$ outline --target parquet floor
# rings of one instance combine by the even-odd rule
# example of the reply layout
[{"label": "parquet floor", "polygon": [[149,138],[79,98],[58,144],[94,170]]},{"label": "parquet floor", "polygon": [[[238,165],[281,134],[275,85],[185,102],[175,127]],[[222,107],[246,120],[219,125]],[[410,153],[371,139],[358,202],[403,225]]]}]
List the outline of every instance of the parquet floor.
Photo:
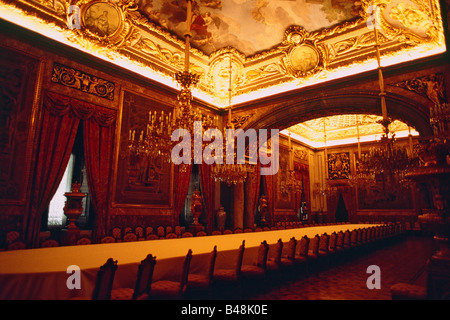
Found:
[{"label": "parquet floor", "polygon": [[[326,268],[320,271],[312,272],[308,276],[303,275],[280,279],[272,280],[269,285],[250,294],[247,298],[258,300],[391,300],[390,286],[399,282],[413,283],[425,286],[426,281],[425,264],[435,249],[432,237],[412,235],[405,235],[399,240],[368,252],[363,252],[332,267]],[[366,282],[371,273],[366,273],[369,265],[377,265],[380,269],[381,289],[368,289]]]}]

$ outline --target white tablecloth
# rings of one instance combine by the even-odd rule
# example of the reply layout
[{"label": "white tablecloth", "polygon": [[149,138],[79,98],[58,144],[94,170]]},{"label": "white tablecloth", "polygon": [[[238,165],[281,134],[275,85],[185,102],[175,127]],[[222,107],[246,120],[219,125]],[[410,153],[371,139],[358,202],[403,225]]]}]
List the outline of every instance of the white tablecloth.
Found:
[{"label": "white tablecloth", "polygon": [[[151,254],[157,258],[153,280],[170,279],[179,279],[183,259],[190,248],[194,251],[190,269],[190,273],[201,273],[206,272],[209,260],[209,254],[217,244],[218,254],[216,262],[216,268],[233,268],[235,264],[235,258],[237,250],[245,238],[244,264],[255,262],[259,245],[264,239],[271,247],[281,238],[286,244],[292,236],[298,240],[305,235],[311,238],[318,234],[338,232],[373,226],[366,224],[346,224],[339,225],[322,226],[271,231],[200,237],[104,244],[97,244],[20,250],[0,252],[0,299],[67,299],[79,296],[91,296],[95,283],[96,275],[99,268],[110,257],[119,262],[114,282],[114,288],[125,287],[134,288],[138,265],[147,255]],[[66,272],[69,265],[78,265],[81,271],[81,289],[67,289],[66,281],[70,275]],[[269,249],[269,258],[273,251]]]}]

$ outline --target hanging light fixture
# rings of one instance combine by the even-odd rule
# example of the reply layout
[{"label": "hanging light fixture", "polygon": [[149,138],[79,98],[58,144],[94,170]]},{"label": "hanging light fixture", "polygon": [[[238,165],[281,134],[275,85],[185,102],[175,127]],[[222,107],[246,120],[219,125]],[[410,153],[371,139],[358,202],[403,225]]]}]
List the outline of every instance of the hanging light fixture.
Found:
[{"label": "hanging light fixture", "polygon": [[225,163],[225,159],[227,159],[225,151],[226,147],[227,140],[232,136],[229,132],[234,132],[235,128],[232,122],[231,104],[232,92],[232,58],[230,52],[229,59],[229,72],[228,105],[228,117],[227,124],[224,128],[223,137],[226,137],[225,142],[222,149],[224,153],[223,160],[223,164],[215,163],[213,166],[211,172],[211,176],[217,181],[223,182],[230,186],[234,184],[242,183],[246,180],[248,173],[254,171],[256,166],[248,163],[243,164],[237,163],[237,157],[236,148],[234,151],[234,159],[233,163]]},{"label": "hanging light fixture", "polygon": [[353,181],[360,185],[362,183],[366,183],[373,179],[374,185],[376,181],[382,181],[384,185],[384,189],[388,187],[406,187],[405,175],[412,166],[418,161],[414,154],[408,155],[407,148],[402,148],[396,145],[395,133],[390,131],[389,126],[393,120],[388,117],[386,102],[386,95],[382,70],[378,36],[378,29],[374,26],[375,44],[376,55],[378,66],[378,73],[382,114],[382,118],[379,122],[383,127],[383,134],[375,147],[370,148],[369,153],[363,155],[358,151],[357,179]]},{"label": "hanging light fixture", "polygon": [[[197,84],[199,80],[199,75],[189,71],[190,45],[192,13],[192,0],[187,0],[187,12],[185,40],[185,56],[184,71],[180,71],[175,74],[175,79],[179,84],[181,88],[177,96],[178,103],[174,107],[174,113],[164,114],[164,111],[158,112],[150,112],[145,134],[141,131],[138,139],[134,131],[130,131],[129,140],[129,150],[132,155],[154,158],[159,157],[168,162],[171,162],[171,151],[176,143],[171,140],[172,133],[176,129],[186,129],[191,135],[191,163],[194,163],[194,135],[203,137],[203,133],[210,128],[217,128],[218,116],[203,115],[198,108],[194,109],[191,104],[192,98],[191,88]],[[201,126],[194,126],[195,121],[201,121]]]}]

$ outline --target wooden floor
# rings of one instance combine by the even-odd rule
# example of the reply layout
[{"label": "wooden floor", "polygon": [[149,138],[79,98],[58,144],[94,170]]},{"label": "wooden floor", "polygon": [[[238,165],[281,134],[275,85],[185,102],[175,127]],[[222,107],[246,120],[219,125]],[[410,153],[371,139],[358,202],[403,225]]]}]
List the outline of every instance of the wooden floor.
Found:
[{"label": "wooden floor", "polygon": [[[345,260],[334,267],[311,273],[307,276],[301,275],[291,278],[271,281],[271,284],[263,289],[259,288],[257,292],[248,293],[247,299],[264,300],[391,300],[390,286],[399,282],[413,283],[425,286],[426,279],[425,264],[434,251],[434,243],[431,237],[412,235],[407,234],[395,242],[368,252],[364,252],[350,259]],[[369,276],[366,268],[371,265],[376,265],[380,267],[381,275],[381,289],[368,290],[366,282]]]}]

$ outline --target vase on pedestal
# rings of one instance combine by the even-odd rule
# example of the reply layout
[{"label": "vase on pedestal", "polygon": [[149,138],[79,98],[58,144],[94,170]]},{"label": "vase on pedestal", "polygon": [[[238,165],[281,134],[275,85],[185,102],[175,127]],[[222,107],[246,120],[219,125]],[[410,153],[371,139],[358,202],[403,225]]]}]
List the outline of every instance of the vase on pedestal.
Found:
[{"label": "vase on pedestal", "polygon": [[83,211],[83,200],[86,194],[81,192],[80,189],[81,185],[76,181],[72,186],[71,192],[67,192],[64,194],[67,199],[65,203],[64,209],[64,214],[68,220],[68,224],[62,231],[63,238],[62,241],[65,245],[74,245],[77,241],[80,233],[80,229],[76,224],[77,219],[80,217]]}]

